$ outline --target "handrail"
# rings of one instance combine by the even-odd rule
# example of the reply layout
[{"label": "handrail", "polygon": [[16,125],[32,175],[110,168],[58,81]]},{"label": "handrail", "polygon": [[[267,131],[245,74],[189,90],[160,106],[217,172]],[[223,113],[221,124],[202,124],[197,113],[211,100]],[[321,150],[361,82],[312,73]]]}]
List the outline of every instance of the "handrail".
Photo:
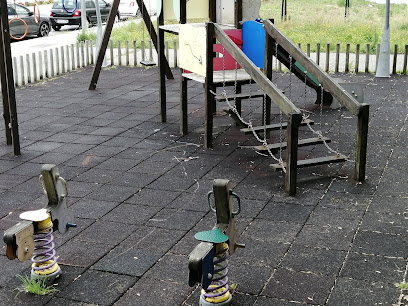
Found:
[{"label": "handrail", "polygon": [[282,33],[280,32],[270,20],[266,20],[263,22],[266,33],[270,36],[284,49],[298,62],[321,83],[323,87],[327,90],[344,106],[354,115],[359,115],[362,105],[351,95],[346,91],[336,82],[332,79],[316,64],[312,61],[291,41]]},{"label": "handrail", "polygon": [[252,62],[237,46],[225,33],[218,24],[214,24],[215,37],[232,56],[245,70],[252,78],[271,99],[283,112],[287,115],[294,113],[300,114],[301,112],[282,92],[282,91],[273,84],[264,74],[259,68],[252,63]]}]

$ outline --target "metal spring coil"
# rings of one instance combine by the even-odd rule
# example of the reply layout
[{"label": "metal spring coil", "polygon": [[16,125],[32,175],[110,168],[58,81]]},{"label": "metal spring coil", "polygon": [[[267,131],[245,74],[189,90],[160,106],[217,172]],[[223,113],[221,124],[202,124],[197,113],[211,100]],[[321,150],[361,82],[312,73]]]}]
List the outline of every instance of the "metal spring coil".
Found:
[{"label": "metal spring coil", "polygon": [[[220,300],[224,300],[228,299],[229,295],[228,263],[229,253],[229,248],[227,243],[216,244],[216,253],[213,259],[214,267],[214,274],[211,285],[206,289],[202,291],[201,297],[207,301]],[[222,297],[225,296],[225,298]]]},{"label": "metal spring coil", "polygon": [[[37,274],[47,274],[52,273],[54,269],[57,270],[56,254],[54,241],[53,230],[53,226],[51,221],[46,224],[47,227],[39,229],[34,235],[35,250],[31,259],[32,263],[32,267],[33,271]],[[50,271],[44,271],[48,269]]]}]

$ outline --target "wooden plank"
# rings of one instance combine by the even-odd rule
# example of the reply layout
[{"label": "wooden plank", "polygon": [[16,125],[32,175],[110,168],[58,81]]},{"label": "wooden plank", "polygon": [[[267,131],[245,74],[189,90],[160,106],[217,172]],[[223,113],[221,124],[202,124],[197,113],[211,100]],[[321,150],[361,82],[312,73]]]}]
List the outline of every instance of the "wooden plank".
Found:
[{"label": "wooden plank", "polygon": [[[267,131],[278,130],[282,128],[282,129],[286,129],[287,127],[287,122],[282,122],[282,124],[279,123],[275,124],[266,125],[266,127],[263,126],[259,126],[253,127],[253,130],[256,132],[263,132],[265,128],[266,128]],[[302,121],[299,126],[314,125],[314,121],[308,119],[306,120],[302,120]],[[240,131],[246,134],[252,134],[252,129],[249,128],[244,128]]]},{"label": "wooden plank", "polygon": [[312,61],[300,50],[277,29],[270,21],[266,20],[265,19],[264,24],[265,31],[274,38],[276,42],[280,45],[288,52],[310,73],[322,84],[325,89],[329,91],[332,95],[354,115],[358,115],[361,107],[360,103],[327,75],[319,66]]},{"label": "wooden plank", "polygon": [[[314,138],[310,138],[298,140],[298,147],[303,147],[315,145],[319,144],[323,144],[324,142],[328,143],[332,142],[330,141],[332,140],[326,137],[320,138],[321,137],[318,137]],[[287,147],[287,142],[281,142],[283,143],[279,143],[269,144],[268,147],[272,152],[275,152],[281,149],[286,149]],[[268,151],[266,147],[262,145],[258,146],[251,147],[254,149],[259,152],[266,152]]]},{"label": "wooden plank", "polygon": [[[302,168],[321,165],[336,163],[342,162],[346,161],[347,157],[343,155],[334,155],[336,156],[331,156],[314,158],[302,160],[298,160],[297,162],[297,166],[298,168]],[[271,164],[270,166],[276,171],[281,171],[282,169],[282,165],[278,164]],[[284,163],[285,168],[286,167],[286,163]]]},{"label": "wooden plank", "polygon": [[214,24],[215,34],[216,37],[224,47],[255,81],[267,95],[271,97],[272,101],[287,115],[292,112],[300,114],[300,110],[284,95],[281,90],[276,87],[261,71],[258,67],[255,66],[252,62],[225,33],[217,24]]},{"label": "wooden plank", "polygon": [[246,99],[256,98],[260,98],[264,96],[264,93],[260,91],[256,91],[258,92],[251,93],[251,95],[250,95],[246,93],[242,93],[234,95],[227,95],[226,97],[223,95],[216,95],[215,98],[218,102],[222,102],[226,101],[227,98],[229,102],[231,100],[232,100],[235,98],[243,100]]},{"label": "wooden plank", "polygon": [[288,143],[286,151],[286,163],[285,186],[285,191],[290,195],[296,194],[297,171],[298,165],[297,167],[298,149],[298,138],[299,125],[302,119],[301,114],[291,113],[289,116],[287,134],[287,141]]},{"label": "wooden plank", "polygon": [[354,179],[357,181],[361,181],[365,180],[366,157],[367,151],[368,132],[369,114],[369,105],[364,103],[362,109],[358,117],[357,129],[356,150],[356,155],[355,168]]},{"label": "wooden plank", "polygon": [[[213,80],[214,84],[218,85],[222,84],[226,81],[226,84],[234,84],[235,80],[239,82],[248,82],[251,80],[251,76],[243,69],[238,69],[236,73],[235,70],[218,71],[214,71],[212,74],[213,76]],[[205,83],[205,77],[196,73],[183,73],[182,76],[200,83]]]}]

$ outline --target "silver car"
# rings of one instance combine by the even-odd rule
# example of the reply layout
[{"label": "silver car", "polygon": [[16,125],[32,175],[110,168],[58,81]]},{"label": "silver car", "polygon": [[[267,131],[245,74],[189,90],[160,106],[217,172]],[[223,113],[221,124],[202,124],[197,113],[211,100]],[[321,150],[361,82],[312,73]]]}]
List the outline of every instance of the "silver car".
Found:
[{"label": "silver car", "polygon": [[38,6],[34,9],[34,12],[31,11],[25,6],[13,3],[7,3],[8,11],[8,15],[10,32],[10,36],[12,40],[18,40],[22,39],[27,36],[37,36],[39,37],[48,36],[50,29],[50,22],[48,17],[42,16],[40,14]]}]

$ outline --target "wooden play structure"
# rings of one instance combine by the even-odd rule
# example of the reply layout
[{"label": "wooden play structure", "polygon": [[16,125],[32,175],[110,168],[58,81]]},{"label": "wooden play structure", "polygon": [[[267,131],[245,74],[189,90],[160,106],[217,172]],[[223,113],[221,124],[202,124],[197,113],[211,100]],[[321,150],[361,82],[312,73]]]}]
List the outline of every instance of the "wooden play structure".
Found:
[{"label": "wooden play structure", "polygon": [[[188,134],[188,90],[187,82],[193,81],[203,83],[205,112],[204,125],[204,146],[210,149],[213,145],[213,121],[217,102],[222,101],[229,103],[228,113],[242,129],[243,133],[251,133],[262,144],[251,148],[267,153],[277,161],[271,168],[285,172],[285,191],[292,196],[296,191],[297,169],[311,166],[343,162],[349,158],[328,147],[331,139],[311,127],[315,123],[298,107],[272,82],[272,62],[274,57],[308,87],[313,89],[317,97],[315,103],[322,107],[330,104],[334,101],[358,118],[357,123],[354,179],[362,182],[365,178],[369,106],[358,102],[355,94],[349,93],[312,61],[294,44],[275,27],[272,20],[257,21],[261,0],[212,0],[206,1],[190,0],[188,4],[186,0],[159,1],[157,24],[158,34],[154,30],[152,23],[142,0],[137,0],[143,14],[143,18],[158,52],[159,80],[159,97],[161,121],[166,122],[166,79],[173,78],[164,51],[164,33],[170,33],[179,36],[179,47],[181,75],[180,82],[180,133]],[[254,98],[262,98],[262,126],[253,126],[252,121],[246,122],[241,113],[242,101]],[[119,0],[114,0],[91,83],[90,90],[95,88]],[[298,160],[298,147],[315,146],[322,143],[334,155]],[[277,130],[281,132],[286,129],[286,142],[281,136],[278,143],[270,143],[270,133]],[[200,18],[208,19],[209,23],[187,24],[189,13],[199,14]],[[272,101],[280,111],[280,123],[271,124],[271,109]],[[313,138],[299,139],[299,130],[300,126],[306,126],[315,134]],[[248,94],[242,92],[243,85],[255,83],[259,86],[260,91]],[[175,19],[180,23],[165,25],[164,20]],[[234,90],[232,95],[226,95],[226,86],[232,86]],[[217,92],[217,88],[223,88],[222,92]],[[286,161],[282,159],[284,149]],[[274,156],[278,151],[279,157]],[[193,9],[199,5],[200,9]]]}]

